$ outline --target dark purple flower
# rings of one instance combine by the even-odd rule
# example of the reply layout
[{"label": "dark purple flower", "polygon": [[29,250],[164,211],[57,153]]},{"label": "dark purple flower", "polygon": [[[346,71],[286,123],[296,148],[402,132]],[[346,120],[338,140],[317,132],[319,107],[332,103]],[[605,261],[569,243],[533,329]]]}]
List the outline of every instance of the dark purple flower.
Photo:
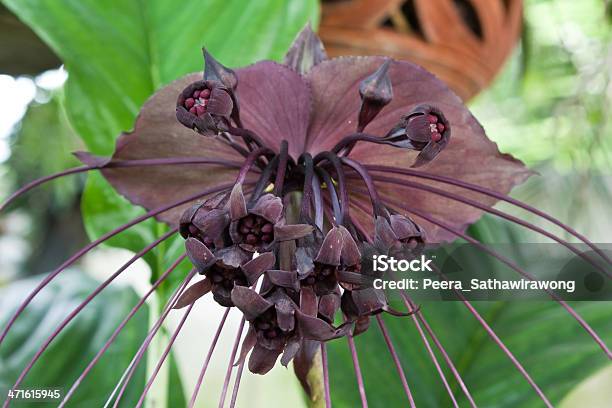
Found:
[{"label": "dark purple flower", "polygon": [[[95,242],[47,276],[34,293],[26,299],[0,335],[0,344],[16,319],[41,288],[90,249],[139,222],[155,216],[173,228],[134,257],[131,263],[177,232],[185,238],[186,253],[153,284],[153,292],[187,255],[194,267],[169,302],[154,330],[159,330],[170,309],[186,307],[185,319],[197,299],[211,291],[219,305],[239,308],[250,325],[238,362],[243,362],[250,350],[249,369],[257,373],[269,372],[280,355],[283,365],[294,359],[294,367],[304,385],[316,351],[324,342],[347,334],[354,363],[358,366],[352,336],[367,330],[372,316],[377,320],[393,355],[394,351],[379,313],[385,312],[401,317],[418,311],[408,297],[403,297],[407,312],[392,310],[385,293],[371,286],[377,274],[369,268],[373,254],[392,253],[408,257],[418,254],[425,242],[438,243],[460,237],[480,245],[463,231],[485,211],[506,216],[490,207],[500,198],[538,214],[543,214],[504,195],[531,174],[519,161],[500,153],[458,97],[432,75],[413,64],[382,57],[347,57],[328,60],[317,36],[307,27],[298,37],[282,64],[266,60],[234,71],[226,68],[205,51],[205,74],[190,74],[159,90],[143,107],[132,132],[121,134],[112,158],[101,158],[82,153],[77,156],[88,165],[63,174],[99,169],[116,190],[136,205],[145,207],[149,212]],[[498,338],[493,338],[547,403],[547,399]],[[606,352],[612,355],[590,327],[568,305],[564,305]],[[412,319],[419,328],[421,321],[441,352],[445,353],[421,313]],[[38,352],[12,389],[16,388],[59,330]],[[126,377],[127,382],[146,351],[148,337]],[[196,271],[204,275],[204,280],[188,285]],[[591,244],[571,229],[558,222],[567,232]],[[466,301],[471,313],[484,322],[476,310]],[[345,321],[339,328],[331,326],[338,318]],[[448,362],[459,383],[463,384],[453,365]],[[521,221],[521,225],[540,232],[535,226]],[[130,264],[125,264],[100,290]],[[91,370],[91,364],[71,389]],[[530,274],[513,265],[523,277]],[[479,193],[465,197],[465,190]],[[553,239],[571,246],[551,233]]]},{"label": "dark purple flower", "polygon": [[[301,33],[282,64],[266,61],[236,70],[226,68],[205,51],[204,80],[193,74],[160,90],[144,107],[133,132],[122,136],[112,161],[160,159],[187,164],[146,167],[146,173],[104,165],[103,173],[118,190],[135,203],[151,208],[171,203],[177,197],[197,193],[213,186],[224,186],[220,195],[192,207],[176,206],[158,216],[173,225],[180,219],[180,232],[186,239],[187,254],[198,271],[206,276],[205,283],[199,283],[181,304],[210,291],[220,305],[231,306],[264,276],[258,296],[265,300],[265,310],[248,318],[258,339],[254,344],[253,371],[266,372],[281,352],[293,356],[300,347],[294,339],[296,325],[285,313],[298,317],[303,315],[329,326],[342,312],[358,333],[366,328],[370,316],[390,309],[383,294],[371,288],[372,276],[361,269],[369,260],[360,250],[367,247],[365,237],[372,236],[379,252],[415,254],[427,238],[437,243],[454,235],[421,217],[407,218],[401,204],[406,196],[413,210],[434,214],[461,231],[480,215],[480,211],[402,184],[409,174],[394,174],[401,184],[391,184],[376,172],[389,167],[406,169],[412,166],[426,166],[428,173],[455,177],[504,192],[530,175],[519,162],[499,153],[458,98],[429,73],[409,63],[376,57],[327,59],[320,43],[310,29]],[[166,102],[177,97],[177,124]],[[298,207],[291,204],[295,192],[303,194]],[[192,131],[215,136],[202,140]],[[471,161],[456,160],[468,151]],[[495,201],[485,197],[480,200],[488,206]]]},{"label": "dark purple flower", "polygon": [[384,139],[396,146],[408,147],[421,152],[412,167],[418,167],[427,163],[432,160],[445,148],[449,141],[451,133],[451,126],[440,109],[427,105],[419,105],[408,114],[402,118],[399,124],[388,132]]},{"label": "dark purple flower", "polygon": [[229,307],[233,306],[230,295],[235,285],[247,286],[254,284],[265,271],[274,267],[276,257],[270,252],[264,253],[254,258],[252,253],[235,245],[220,249],[213,253],[206,245],[194,238],[187,238],[186,243],[186,252],[196,269],[211,282],[211,291],[216,301],[223,306]]},{"label": "dark purple flower", "polygon": [[377,217],[375,221],[375,228],[374,239],[377,248],[383,253],[387,253],[394,256],[402,254],[405,257],[410,257],[410,254],[415,255],[422,249],[425,243],[426,239],[424,230],[409,217],[397,214],[391,214],[388,218],[381,216]]},{"label": "dark purple flower", "polygon": [[259,374],[265,374],[273,367],[279,355],[284,352],[282,363],[286,366],[298,352],[304,340],[328,341],[346,334],[346,328],[342,327],[337,329],[325,322],[312,316],[305,314],[291,298],[281,289],[276,289],[264,297],[251,289],[237,286],[232,292],[232,301],[244,314],[246,319],[250,322],[250,327],[241,352],[241,360],[253,348],[249,361],[249,371]]},{"label": "dark purple flower", "polygon": [[248,250],[253,251],[267,247],[275,240],[275,226],[280,225],[283,215],[283,205],[281,199],[271,194],[265,194],[258,198],[256,202],[248,207],[241,188],[238,184],[232,191],[230,198],[230,213],[231,221],[230,232],[233,242]]},{"label": "dark purple flower", "polygon": [[194,82],[185,88],[180,94],[176,103],[176,117],[182,124],[203,134],[208,135],[213,135],[226,128],[226,122],[231,114],[233,109],[233,103],[230,95],[227,89],[220,82],[203,80]]},{"label": "dark purple flower", "polygon": [[229,212],[224,206],[227,200],[227,194],[220,194],[200,203],[196,204],[185,211],[180,220],[179,225],[179,233],[186,239],[190,237],[196,238],[210,248],[221,248],[225,246],[227,242],[226,235],[226,230],[229,225]]}]

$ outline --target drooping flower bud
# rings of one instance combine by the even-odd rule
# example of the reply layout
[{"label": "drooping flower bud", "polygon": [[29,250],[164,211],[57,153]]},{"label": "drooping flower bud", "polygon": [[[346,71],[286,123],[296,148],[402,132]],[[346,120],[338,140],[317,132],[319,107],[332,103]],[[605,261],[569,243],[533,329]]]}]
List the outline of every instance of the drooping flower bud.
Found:
[{"label": "drooping flower bud", "polygon": [[381,216],[377,217],[375,221],[375,228],[374,241],[376,246],[379,251],[395,256],[401,254],[406,257],[416,254],[423,246],[426,239],[424,230],[409,217],[397,214],[393,214],[387,219]]},{"label": "drooping flower bud", "polygon": [[427,105],[419,105],[412,110],[408,115],[404,116],[396,126],[388,132],[384,139],[390,144],[395,146],[413,149],[420,152],[412,166],[417,167],[421,166],[432,160],[445,148],[449,141],[451,132],[450,125],[441,111],[434,107]]},{"label": "drooping flower bud", "polygon": [[248,352],[253,349],[249,362],[249,370],[254,373],[265,374],[273,367],[279,355],[284,351],[282,362],[285,366],[295,356],[304,340],[310,339],[320,341],[325,341],[345,335],[347,326],[342,326],[337,329],[321,319],[303,313],[298,306],[283,290],[279,288],[264,296],[247,287],[236,286],[232,291],[231,298],[236,307],[242,311],[245,317],[250,323],[250,328],[241,351],[239,361],[243,360]]},{"label": "drooping flower bud", "polygon": [[214,135],[226,128],[226,123],[232,112],[233,108],[233,104],[232,99],[226,87],[221,82],[204,80],[194,82],[184,89],[177,99],[176,110],[177,119],[185,126],[191,129],[194,129],[205,135]]},{"label": "drooping flower bud", "polygon": [[415,248],[420,245],[424,244],[426,239],[424,230],[415,222],[410,218],[406,216],[398,214],[394,214],[389,217],[390,224],[393,231],[401,243],[408,244],[411,248]]},{"label": "drooping flower bud", "polygon": [[[296,251],[296,260],[298,276],[302,287],[312,287],[317,296],[322,296],[334,293],[337,289],[343,275],[347,275],[352,280],[357,280],[350,277],[351,273],[359,272],[360,267],[361,255],[358,247],[348,230],[342,226],[338,226],[331,229],[320,244],[315,240],[309,242],[304,246],[299,247]],[[317,253],[316,246],[319,248]]]},{"label": "drooping flower bud", "polygon": [[182,215],[179,226],[179,231],[183,238],[193,237],[204,243],[210,249],[225,247],[227,239],[227,228],[229,224],[229,215],[227,210],[223,206],[227,198],[226,194],[221,194],[188,208]]},{"label": "drooping flower bud", "polygon": [[363,80],[360,85],[359,90],[362,102],[358,118],[358,122],[357,131],[360,132],[371,122],[382,109],[382,108],[392,101],[393,95],[391,80],[388,75],[388,72],[391,62],[389,58],[372,74]]},{"label": "drooping flower bud", "polygon": [[235,92],[238,84],[238,80],[237,76],[233,70],[223,65],[218,61],[203,47],[203,53],[205,62],[204,75],[204,81],[215,81],[221,83],[225,88],[229,94],[233,103],[231,117],[236,123],[240,123],[239,116],[239,106],[238,99]]},{"label": "drooping flower bud", "polygon": [[298,34],[295,39],[284,58],[284,64],[300,74],[306,74],[311,68],[327,58],[327,56],[322,43],[318,36],[314,33],[310,24],[307,24]]}]

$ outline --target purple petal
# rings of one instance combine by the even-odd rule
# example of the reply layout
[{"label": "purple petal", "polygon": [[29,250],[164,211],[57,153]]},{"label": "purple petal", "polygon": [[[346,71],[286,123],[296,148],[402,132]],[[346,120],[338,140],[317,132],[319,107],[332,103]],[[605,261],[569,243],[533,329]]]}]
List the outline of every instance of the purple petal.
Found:
[{"label": "purple petal", "polygon": [[194,238],[188,238],[185,242],[186,252],[193,265],[201,272],[204,271],[214,263],[216,258],[210,250],[203,243],[198,240]]},{"label": "purple petal", "polygon": [[345,227],[341,226],[339,228],[342,234],[343,239],[342,246],[342,251],[341,256],[343,265],[349,266],[353,266],[359,264],[361,260],[361,254],[359,249],[356,243],[351,235]]},{"label": "purple petal", "polygon": [[271,370],[274,366],[278,357],[282,350],[270,350],[261,346],[257,344],[254,348],[249,359],[248,367],[251,372],[257,374],[265,374]]},{"label": "purple petal", "polygon": [[393,96],[392,86],[388,74],[388,70],[391,60],[387,59],[376,71],[362,81],[359,87],[359,93],[362,99],[362,102],[358,117],[358,130],[360,131],[372,121],[381,110],[385,106],[392,100]]},{"label": "purple petal", "polygon": [[254,320],[258,316],[262,314],[274,304],[265,299],[255,291],[249,288],[241,286],[235,286],[231,293],[231,299],[235,306],[242,311],[246,319],[250,321]]},{"label": "purple petal", "polygon": [[275,224],[279,221],[282,215],[283,210],[283,206],[281,198],[276,196],[272,194],[264,194],[259,198],[255,204],[250,210],[251,213],[258,215],[262,217]]},{"label": "purple petal", "polygon": [[290,224],[288,225],[283,225],[275,226],[274,231],[274,237],[277,242],[279,242],[298,239],[306,236],[311,233],[314,229],[311,225],[307,224]]},{"label": "purple petal", "polygon": [[247,355],[255,345],[257,341],[257,333],[250,324],[247,334],[243,340],[240,353],[238,359],[234,364],[235,366],[239,364],[244,361]]},{"label": "purple petal", "polygon": [[268,147],[278,151],[281,140],[286,139],[289,143],[289,153],[296,160],[304,150],[305,142],[312,105],[310,90],[306,81],[297,73],[289,68],[271,61],[262,61],[248,67],[236,70],[238,77],[237,95],[240,102],[240,116],[245,127],[257,133]]},{"label": "purple petal", "polygon": [[176,309],[180,309],[193,303],[198,299],[208,293],[211,289],[211,281],[207,278],[190,286],[180,297],[177,301],[173,308]]},{"label": "purple petal", "polygon": [[275,302],[275,306],[277,315],[277,321],[280,329],[285,332],[290,332],[294,329],[295,325],[294,309],[292,302],[288,299],[280,299]]},{"label": "purple petal", "polygon": [[299,292],[299,282],[296,271],[272,270],[267,270],[266,274],[269,279],[274,285],[291,289]]},{"label": "purple petal", "polygon": [[296,355],[299,351],[301,342],[299,338],[295,337],[290,339],[285,347],[284,352],[281,359],[281,364],[286,367],[289,363]]},{"label": "purple petal", "polygon": [[296,309],[295,315],[302,334],[305,339],[324,341],[330,340],[336,338],[341,337],[347,333],[347,326],[343,326],[337,329],[321,319],[307,315]]},{"label": "purple petal", "polygon": [[191,222],[208,237],[215,238],[222,236],[229,223],[229,218],[226,209],[214,209],[206,213],[197,213]]},{"label": "purple petal", "polygon": [[233,107],[233,103],[231,98],[228,92],[224,88],[216,87],[212,87],[209,102],[207,106],[207,112],[213,115],[229,117],[232,111]]},{"label": "purple petal", "polygon": [[234,184],[234,186],[230,195],[229,203],[229,207],[230,217],[233,222],[247,215],[247,211],[246,202],[243,192],[241,183]]},{"label": "purple petal", "polygon": [[298,247],[295,253],[297,272],[299,277],[302,278],[306,276],[312,272],[314,268],[313,260],[310,255],[308,250],[303,247]]},{"label": "purple petal", "polygon": [[362,286],[370,282],[371,278],[362,274],[348,271],[338,271],[337,274],[339,283],[344,289],[353,290]]},{"label": "purple petal", "polygon": [[295,71],[301,74],[307,73],[311,68],[327,58],[323,45],[319,37],[313,31],[309,22],[299,33],[284,58],[284,64]]},{"label": "purple petal", "polygon": [[354,301],[359,316],[367,315],[381,310],[387,303],[387,301],[383,291],[372,288],[365,288],[367,289],[358,290],[351,292],[353,301]]},{"label": "purple petal", "polygon": [[385,217],[377,216],[375,222],[375,236],[374,234],[375,245],[380,248],[388,248],[394,245],[398,242],[398,238],[393,231],[389,222]]},{"label": "purple petal", "polygon": [[234,90],[237,85],[237,78],[234,71],[224,66],[219,62],[205,49],[202,49],[205,62],[204,79],[211,81],[220,81],[228,90]]},{"label": "purple petal", "polygon": [[300,309],[304,314],[315,317],[318,311],[317,299],[315,293],[313,289],[309,287],[303,287],[300,292]]},{"label": "purple petal", "polygon": [[245,264],[252,259],[252,253],[245,251],[237,246],[232,246],[230,247],[224,248],[217,250],[215,254],[218,262],[219,262],[228,267],[237,268]]},{"label": "purple petal", "polygon": [[340,263],[343,246],[343,233],[339,227],[334,227],[327,233],[315,260],[316,262],[329,265],[339,265]]},{"label": "purple petal", "polygon": [[270,252],[266,252],[261,254],[257,257],[251,260],[242,266],[242,270],[247,278],[250,285],[254,285],[262,274],[267,270],[273,268],[275,264],[276,260],[274,253]]},{"label": "purple petal", "polygon": [[[230,147],[215,138],[206,138],[185,127],[177,121],[175,105],[177,97],[187,85],[200,79],[201,74],[192,74],[178,80],[161,89],[146,102],[140,112],[132,132],[126,132],[118,138],[115,151],[112,157],[113,161],[173,158],[194,159],[217,159],[235,162],[242,162],[242,157]],[[134,204],[142,206],[149,210],[170,204],[179,198],[194,195],[206,189],[235,181],[236,169],[216,164],[189,164],[187,165],[163,165],[121,168],[104,168],[102,173],[116,190]],[[161,214],[156,218],[175,226],[182,214],[191,204],[188,203]]]},{"label": "purple petal", "polygon": [[318,313],[324,317],[330,323],[334,321],[334,316],[340,307],[340,295],[337,293],[333,293],[322,296],[319,301]]},{"label": "purple petal", "polygon": [[[506,194],[515,185],[524,181],[531,173],[518,161],[499,152],[496,145],[487,138],[482,128],[461,101],[447,86],[423,69],[407,62],[394,61],[388,69],[394,92],[394,98],[367,127],[368,133],[382,136],[399,122],[401,117],[419,104],[428,104],[440,109],[452,127],[452,137],[447,147],[429,164],[422,167],[423,171],[455,178]],[[307,151],[314,154],[332,147],[344,136],[353,132],[360,105],[358,93],[359,82],[378,68],[385,58],[379,57],[346,57],[325,61],[314,67],[307,76],[312,87],[315,110],[307,140]],[[412,188],[376,182],[379,193],[383,199],[388,197],[430,214],[455,228],[462,230],[479,218],[482,212],[471,207]],[[416,153],[387,146],[358,143],[351,153],[351,157],[366,164],[407,168],[414,162]],[[419,219],[414,220],[424,227],[431,242],[454,239],[453,235]],[[473,198],[486,205],[493,205],[496,200],[469,193],[462,189],[444,186],[451,192]],[[351,207],[351,215],[371,230],[371,214],[367,215]],[[432,185],[437,183],[405,176],[404,179]],[[360,187],[361,181],[348,179],[349,188]],[[352,200],[358,197],[354,194]]]}]

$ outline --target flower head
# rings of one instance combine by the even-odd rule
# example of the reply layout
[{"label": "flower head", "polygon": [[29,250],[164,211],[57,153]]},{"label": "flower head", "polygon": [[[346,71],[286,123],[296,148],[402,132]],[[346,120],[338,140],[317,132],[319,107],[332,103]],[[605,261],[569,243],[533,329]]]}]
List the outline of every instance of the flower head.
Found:
[{"label": "flower head", "polygon": [[[530,175],[520,163],[498,152],[460,100],[432,75],[410,63],[377,57],[327,59],[319,39],[308,29],[299,35],[282,65],[268,60],[235,70],[226,68],[205,51],[204,78],[192,74],[161,89],[144,107],[133,132],[121,136],[114,157],[103,166],[103,174],[127,198],[150,209],[168,204],[168,211],[161,212],[158,218],[179,227],[191,263],[205,278],[188,289],[178,303],[183,307],[209,291],[221,306],[239,308],[251,325],[242,352],[252,352],[248,368],[257,373],[267,372],[282,353],[284,365],[315,342],[325,341],[349,333],[358,334],[367,329],[370,318],[383,312],[404,315],[390,308],[385,292],[372,287],[373,274],[367,269],[373,253],[400,253],[412,256],[419,252],[426,239],[436,243],[453,236],[425,217],[410,218],[407,214],[432,213],[460,231],[480,216],[480,210],[426,193],[410,184],[409,166],[426,168],[433,175],[458,177],[503,192]],[[147,167],[146,175],[111,165],[120,160],[160,160],[169,165]],[[214,186],[220,194],[197,204],[170,205],[176,197],[206,191]],[[176,121],[168,107],[168,100],[176,100]],[[347,323],[337,330],[331,324],[341,318]],[[480,201],[489,206],[495,200],[485,197]],[[468,151],[472,161],[459,160]],[[387,169],[401,169],[388,177]]]},{"label": "flower head", "polygon": [[221,248],[225,246],[227,242],[225,231],[229,223],[229,215],[228,210],[224,208],[224,204],[227,200],[227,194],[220,194],[200,203],[195,204],[184,212],[179,223],[179,233],[186,239],[190,237],[196,238],[210,248]]},{"label": "flower head", "polygon": [[[250,325],[238,361],[241,365],[250,351],[249,370],[260,375],[269,371],[279,357],[285,366],[294,359],[296,371],[304,384],[318,347],[333,339],[347,335],[355,367],[359,367],[352,337],[367,330],[374,315],[401,372],[401,368],[380,314],[403,316],[418,313],[413,319],[426,343],[420,321],[443,355],[448,358],[427,322],[406,294],[402,293],[408,312],[391,309],[386,292],[372,286],[373,278],[382,276],[370,269],[372,256],[381,253],[415,256],[426,241],[436,243],[460,237],[476,242],[463,231],[485,211],[502,214],[489,208],[499,198],[518,203],[503,195],[530,175],[520,162],[500,153],[459,99],[431,74],[409,63],[378,57],[327,58],[318,37],[307,27],[298,37],[282,64],[264,61],[234,71],[223,66],[205,51],[205,76],[191,74],[159,90],[144,106],[133,131],[120,136],[113,158],[98,158],[81,152],[86,170],[99,170],[117,190],[135,204],[149,209],[148,213],[97,240],[46,277],[17,310],[0,336],[0,343],[32,298],[54,277],[90,249],[134,224],[155,216],[173,228],[144,249],[76,308],[77,312],[125,268],[178,231],[185,240],[185,252],[157,281],[128,317],[132,316],[150,295],[187,256],[194,267],[174,293],[125,375],[126,385],[151,340],[171,309],[187,308],[176,334],[197,300],[210,292],[218,305],[238,308]],[[548,405],[546,397],[468,301],[464,302]],[[32,359],[13,386],[15,390],[50,342],[78,314],[72,312]],[[590,327],[566,304],[564,305],[610,357],[612,353]],[[71,388],[66,400],[95,364],[95,359]],[[477,200],[460,194],[466,188],[484,195]],[[188,286],[197,271],[205,278]],[[569,227],[556,223],[574,236],[585,240]],[[241,324],[234,349],[235,355],[242,333]],[[106,351],[116,335],[112,336],[99,353]],[[462,385],[452,361],[446,360]],[[513,269],[527,277],[531,275],[513,265]],[[435,187],[435,183],[446,183],[444,191]],[[125,384],[116,399],[117,406],[125,389]],[[339,328],[331,325],[342,318]]]},{"label": "flower head", "polygon": [[203,134],[215,134],[219,131],[225,128],[227,120],[231,114],[233,109],[233,103],[230,95],[227,89],[220,82],[214,81],[206,81],[202,80],[190,84],[180,93],[176,103],[176,117],[183,125],[191,129],[195,129]]}]

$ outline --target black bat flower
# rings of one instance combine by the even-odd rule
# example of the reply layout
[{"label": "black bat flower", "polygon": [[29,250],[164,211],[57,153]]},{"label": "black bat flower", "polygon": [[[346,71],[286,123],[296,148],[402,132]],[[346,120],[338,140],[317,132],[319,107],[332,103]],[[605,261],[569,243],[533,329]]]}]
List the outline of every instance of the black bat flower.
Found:
[{"label": "black bat flower", "polygon": [[[585,238],[557,220],[505,194],[532,174],[518,160],[500,152],[458,97],[430,73],[410,63],[382,57],[347,57],[328,59],[317,36],[307,27],[297,38],[283,62],[263,61],[235,70],[226,68],[205,51],[205,74],[190,74],[157,91],[144,105],[132,131],[120,135],[112,158],[99,158],[82,152],[77,155],[86,165],[32,182],[12,195],[1,208],[36,185],[69,174],[99,170],[119,193],[148,212],[93,242],[44,278],[14,313],[0,335],[0,343],[35,296],[59,274],[89,250],[141,221],[154,217],[170,225],[171,231],[144,248],[86,299],[55,330],[24,369],[12,389],[16,389],[50,343],[97,294],[132,263],[178,232],[185,240],[186,253],[160,277],[66,393],[63,406],[135,312],[186,256],[195,267],[174,293],[121,381],[116,406],[146,349],[172,309],[186,308],[183,323],[197,299],[211,292],[216,302],[228,308],[218,329],[191,401],[192,405],[228,311],[235,306],[244,316],[231,358],[234,363],[245,320],[250,327],[237,362],[240,366],[235,393],[247,354],[251,352],[248,368],[261,375],[271,369],[280,355],[285,366],[290,360],[306,388],[308,372],[315,365],[315,351],[321,350],[326,405],[330,405],[325,341],[347,336],[364,407],[366,400],[353,337],[368,329],[372,317],[379,324],[412,405],[413,400],[400,363],[380,313],[411,317],[417,327],[442,378],[448,384],[427,339],[431,337],[470,403],[476,405],[456,368],[422,313],[405,293],[401,293],[407,312],[392,309],[384,292],[371,286],[373,275],[365,266],[376,253],[399,253],[406,257],[418,255],[425,242],[438,243],[462,237],[532,281],[535,277],[465,233],[465,229],[486,211],[548,236],[582,256],[575,247],[552,233],[491,207],[501,199],[549,220],[588,245],[609,264],[610,259]],[[461,300],[548,406],[548,398],[471,304],[459,294]],[[549,292],[585,329],[611,359],[612,353],[591,327],[569,306]],[[166,353],[144,389],[139,407],[165,358]],[[222,407],[231,372],[230,364],[222,396]],[[188,285],[198,271],[205,278]],[[168,353],[182,323],[168,345]]]}]

